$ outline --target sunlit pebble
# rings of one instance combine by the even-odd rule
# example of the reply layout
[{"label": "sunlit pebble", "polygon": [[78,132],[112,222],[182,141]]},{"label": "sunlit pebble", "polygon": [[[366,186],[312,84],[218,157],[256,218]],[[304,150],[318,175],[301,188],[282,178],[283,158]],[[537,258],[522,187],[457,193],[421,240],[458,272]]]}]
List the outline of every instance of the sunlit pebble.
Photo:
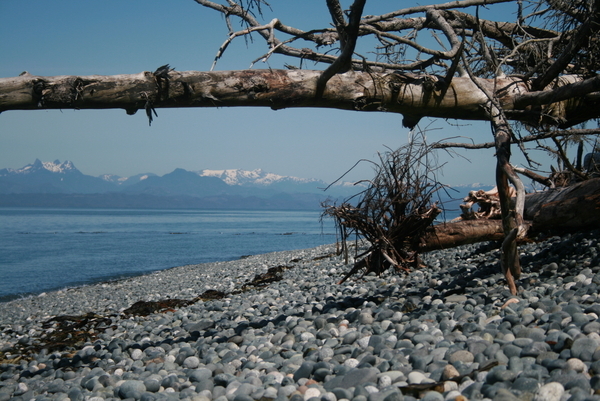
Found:
[{"label": "sunlit pebble", "polygon": [[357,359],[353,358],[349,358],[343,362],[343,365],[352,368],[356,368],[354,367],[358,366],[359,362]]},{"label": "sunlit pebble", "polygon": [[297,390],[298,391],[303,395],[305,394],[308,389],[309,388],[305,385],[302,385],[298,387]]},{"label": "sunlit pebble", "polygon": [[381,376],[379,379],[379,384],[382,388],[385,387],[390,386],[392,383],[392,381],[390,376]]},{"label": "sunlit pebble", "polygon": [[567,367],[579,373],[587,373],[588,368],[587,367],[584,362],[577,358],[572,358],[567,360]]},{"label": "sunlit pebble", "polygon": [[365,385],[365,390],[370,394],[376,393],[380,391],[379,390],[377,387],[370,385],[366,386]]},{"label": "sunlit pebble", "polygon": [[305,391],[304,395],[304,399],[307,400],[308,400],[314,397],[320,397],[321,393],[319,389],[312,387],[314,388],[309,388]]}]

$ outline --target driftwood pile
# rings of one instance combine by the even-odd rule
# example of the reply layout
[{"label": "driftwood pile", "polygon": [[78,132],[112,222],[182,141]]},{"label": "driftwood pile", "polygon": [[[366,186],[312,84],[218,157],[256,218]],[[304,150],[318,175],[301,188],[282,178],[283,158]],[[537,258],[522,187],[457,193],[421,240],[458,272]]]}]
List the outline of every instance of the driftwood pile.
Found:
[{"label": "driftwood pile", "polygon": [[[401,270],[417,267],[419,262],[419,253],[486,241],[503,241],[504,233],[500,217],[499,202],[495,191],[480,191],[471,191],[461,206],[463,214],[460,220],[435,225],[431,223],[441,211],[435,203],[428,208],[421,204],[407,213],[397,214],[393,220],[389,211],[402,205],[398,196],[385,207],[386,212],[379,216],[362,202],[356,208],[346,204],[337,207],[331,206],[324,212],[336,218],[342,234],[343,244],[353,234],[360,234],[372,244],[365,253],[356,256],[357,260],[352,268],[340,282],[340,284],[359,271],[380,273],[390,267]],[[566,187],[549,189],[545,191],[528,194],[525,201],[525,223],[528,228],[527,240],[531,240],[541,233],[557,234],[600,227],[600,178],[594,178]],[[377,225],[378,220],[385,225]],[[370,205],[374,205],[372,197]],[[379,204],[384,200],[378,200]]]}]

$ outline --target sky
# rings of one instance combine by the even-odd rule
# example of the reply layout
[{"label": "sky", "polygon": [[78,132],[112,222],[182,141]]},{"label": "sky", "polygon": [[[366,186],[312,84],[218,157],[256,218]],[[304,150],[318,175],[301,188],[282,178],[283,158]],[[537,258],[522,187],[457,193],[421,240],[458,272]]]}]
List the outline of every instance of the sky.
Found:
[{"label": "sky", "polygon": [[[371,113],[317,109],[288,109],[276,111],[262,108],[237,108],[180,109],[157,109],[158,116],[149,127],[144,111],[129,117],[123,110],[58,110],[6,111],[0,115],[0,168],[20,168],[35,161],[71,160],[79,170],[88,175],[114,174],[125,177],[141,173],[167,174],[177,168],[193,171],[205,169],[260,169],[277,174],[334,181],[361,159],[378,160],[378,153],[401,146],[407,142],[411,134],[402,124],[402,115],[378,112]],[[190,0],[53,0],[1,0],[0,8],[0,77],[14,77],[25,71],[39,76],[132,74],[153,70],[167,63],[179,71],[208,71],[219,47],[227,37],[227,28],[221,15]],[[494,182],[495,161],[492,150],[459,151],[460,156],[440,152],[439,162],[445,165],[439,181],[448,185]],[[269,21],[276,16],[285,24],[307,30],[327,26],[330,22],[324,0],[271,0],[272,11],[265,8],[264,20]],[[419,125],[431,142],[451,137],[472,138],[476,142],[487,142],[493,139],[488,123],[423,119]],[[257,36],[253,44],[237,38],[216,65],[217,70],[246,70],[252,61],[267,52],[265,42]],[[393,0],[368,0],[363,14],[374,15],[395,10],[404,3]],[[353,181],[372,178],[374,168],[368,163],[362,163],[344,178]],[[253,68],[280,68],[286,63],[297,65],[297,60],[274,55],[267,64],[259,63]],[[520,159],[516,151],[514,161],[518,164]],[[320,65],[311,68],[326,68]]]}]

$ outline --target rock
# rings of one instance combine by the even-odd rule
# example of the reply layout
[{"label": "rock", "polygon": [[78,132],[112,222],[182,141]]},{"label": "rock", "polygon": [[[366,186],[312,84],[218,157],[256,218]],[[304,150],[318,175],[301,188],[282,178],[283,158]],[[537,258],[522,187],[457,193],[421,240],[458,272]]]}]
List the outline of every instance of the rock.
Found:
[{"label": "rock", "polygon": [[555,382],[551,382],[542,386],[537,393],[534,398],[535,401],[560,401],[565,391],[565,390],[562,384]]},{"label": "rock", "polygon": [[443,369],[442,375],[441,379],[444,381],[450,380],[452,379],[460,376],[460,374],[457,370],[453,365],[447,364]]},{"label": "rock", "polygon": [[140,399],[142,394],[147,390],[143,382],[138,380],[127,380],[119,387],[118,392],[119,397],[123,399],[132,398],[136,399]]},{"label": "rock", "polygon": [[577,358],[585,362],[593,360],[593,355],[598,345],[597,341],[590,338],[585,337],[583,338],[579,338],[574,341],[571,347],[571,355],[573,358]]},{"label": "rock", "polygon": [[213,374],[213,373],[210,369],[206,368],[197,368],[199,369],[195,369],[189,374],[189,378],[191,382],[200,382],[211,378]]},{"label": "rock", "polygon": [[470,352],[466,350],[460,350],[453,353],[449,356],[448,361],[451,363],[459,362],[466,363],[470,363],[474,361],[474,355]]},{"label": "rock", "polygon": [[196,369],[200,364],[200,360],[198,357],[194,356],[189,356],[184,360],[182,365],[184,368],[191,369]]}]

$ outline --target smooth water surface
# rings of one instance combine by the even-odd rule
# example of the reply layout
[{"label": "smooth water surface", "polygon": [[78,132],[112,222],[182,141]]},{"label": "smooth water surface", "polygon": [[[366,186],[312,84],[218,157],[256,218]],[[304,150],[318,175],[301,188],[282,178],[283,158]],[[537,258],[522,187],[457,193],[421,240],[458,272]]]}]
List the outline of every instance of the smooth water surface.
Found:
[{"label": "smooth water surface", "polygon": [[336,238],[332,221],[328,220],[321,224],[319,211],[249,211],[64,209],[0,208],[0,301],[6,301],[21,296],[146,273],[182,265],[231,260],[244,256],[285,250],[302,249],[335,242]]}]

